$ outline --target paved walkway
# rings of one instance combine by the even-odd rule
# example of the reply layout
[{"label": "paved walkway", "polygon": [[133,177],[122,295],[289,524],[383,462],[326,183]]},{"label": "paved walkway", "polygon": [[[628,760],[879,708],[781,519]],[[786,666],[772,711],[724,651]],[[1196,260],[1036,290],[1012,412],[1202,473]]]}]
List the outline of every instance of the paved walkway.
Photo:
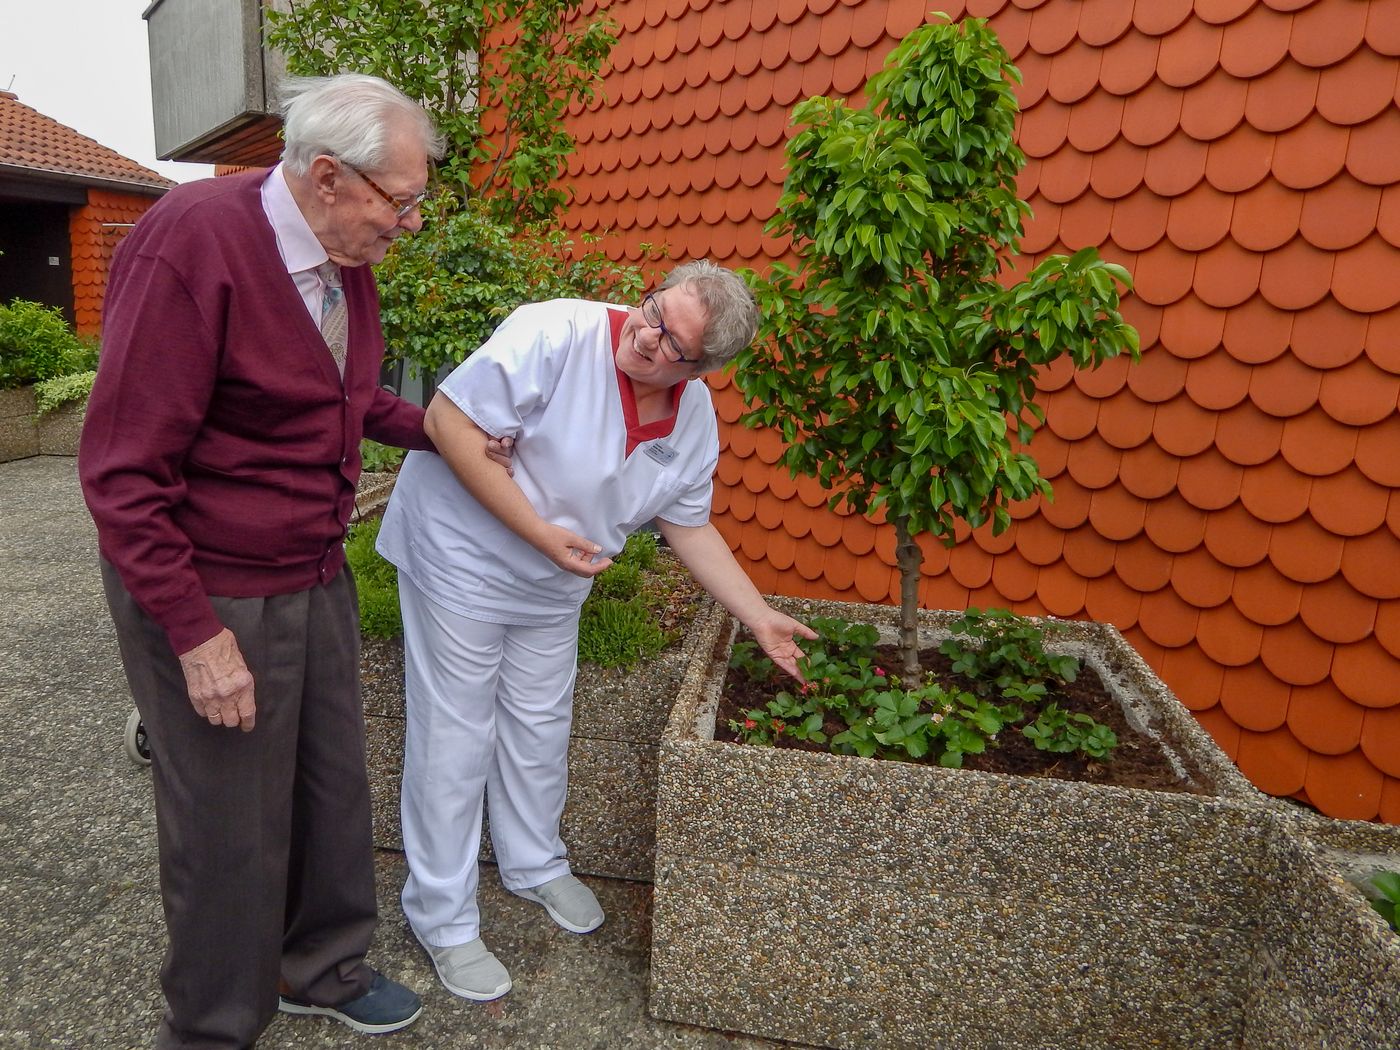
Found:
[{"label": "paved walkway", "polygon": [[[0,465],[0,706],[5,734],[0,773],[0,1046],[118,1050],[148,1046],[162,1007],[156,976],[164,944],[155,862],[156,844],[149,773],[126,759],[121,734],[131,708],[97,574],[95,533],[78,492],[74,459],[39,456]],[[534,906],[504,893],[489,869],[481,879],[486,938],[514,975],[515,991],[495,1003],[477,1006],[451,996],[439,986],[422,951],[411,941],[396,899],[404,875],[402,855],[383,851],[378,857],[381,922],[370,961],[425,995],[424,1018],[403,1033],[368,1042],[328,1019],[278,1017],[258,1044],[261,1050],[344,1047],[560,1050],[687,1048],[754,1050],[778,1045],[654,1021],[645,1012],[650,926],[650,886],[589,878],[610,918],[596,934],[578,938],[557,928]]]}]

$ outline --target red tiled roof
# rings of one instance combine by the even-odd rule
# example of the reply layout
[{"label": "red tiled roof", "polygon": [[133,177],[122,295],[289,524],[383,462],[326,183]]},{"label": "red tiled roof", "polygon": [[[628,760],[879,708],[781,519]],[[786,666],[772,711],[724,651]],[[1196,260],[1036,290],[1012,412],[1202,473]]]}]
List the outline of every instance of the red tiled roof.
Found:
[{"label": "red tiled roof", "polygon": [[[929,606],[998,605],[1116,622],[1253,781],[1272,793],[1300,795],[1335,817],[1400,819],[1400,419],[1400,0],[947,0],[948,14],[987,17],[1023,74],[1019,142],[1029,158],[1018,187],[1033,209],[1017,271],[1051,253],[1093,245],[1136,277],[1124,312],[1142,333],[1143,360],[1077,376],[1056,366],[1039,383],[1047,418],[1031,447],[1056,496],[1015,507],[1008,537],[962,531],[952,552],[929,544],[920,599]],[[698,255],[762,270],[789,248],[761,232],[780,195],[791,104],[813,93],[861,98],[863,81],[930,7],[921,0],[616,0],[598,3],[621,27],[602,92],[567,118],[579,148],[569,163],[569,228],[598,235],[613,258],[671,262]],[[772,440],[736,425],[743,406],[727,377],[714,382],[724,450],[718,473],[714,520],[760,586],[787,593],[859,600],[898,600],[891,530],[825,510],[821,490],[774,467]]]},{"label": "red tiled roof", "polygon": [[122,183],[140,192],[161,192],[173,186],[174,182],[23,104],[12,93],[0,92],[0,166],[30,169],[39,177],[46,173],[58,173],[101,184]]}]

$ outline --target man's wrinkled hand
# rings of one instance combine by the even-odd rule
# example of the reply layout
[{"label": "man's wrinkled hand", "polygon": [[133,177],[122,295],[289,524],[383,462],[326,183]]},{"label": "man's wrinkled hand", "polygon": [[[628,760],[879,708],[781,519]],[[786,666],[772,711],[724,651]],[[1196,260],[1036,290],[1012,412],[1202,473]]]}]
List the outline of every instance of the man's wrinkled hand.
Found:
[{"label": "man's wrinkled hand", "polygon": [[179,656],[191,702],[197,714],[214,726],[227,727],[239,726],[245,733],[254,729],[255,717],[254,682],[232,632],[226,628],[212,638]]}]

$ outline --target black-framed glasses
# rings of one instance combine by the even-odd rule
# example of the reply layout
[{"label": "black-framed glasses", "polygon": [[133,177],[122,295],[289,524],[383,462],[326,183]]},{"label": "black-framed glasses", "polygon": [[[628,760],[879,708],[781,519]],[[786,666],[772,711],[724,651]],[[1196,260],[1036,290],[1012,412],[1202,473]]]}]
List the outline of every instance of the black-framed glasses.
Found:
[{"label": "black-framed glasses", "polygon": [[377,194],[387,202],[395,209],[396,219],[401,219],[413,210],[421,205],[428,195],[427,189],[406,200],[395,197],[378,185],[375,181],[362,171],[340,158],[336,158],[343,166],[358,176]]},{"label": "black-framed glasses", "polygon": [[658,343],[668,360],[672,363],[696,364],[700,362],[700,357],[691,358],[686,356],[664,323],[659,305],[654,293],[644,297],[641,306],[642,315],[647,324],[660,332]]}]

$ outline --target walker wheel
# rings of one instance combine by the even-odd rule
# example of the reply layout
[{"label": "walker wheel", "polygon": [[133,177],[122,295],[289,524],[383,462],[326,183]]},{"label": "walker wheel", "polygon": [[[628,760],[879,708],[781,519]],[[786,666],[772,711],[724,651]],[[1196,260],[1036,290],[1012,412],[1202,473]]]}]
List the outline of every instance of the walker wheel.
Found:
[{"label": "walker wheel", "polygon": [[127,720],[124,735],[125,750],[130,760],[136,765],[148,767],[151,763],[151,751],[148,736],[137,709],[133,709]]}]

